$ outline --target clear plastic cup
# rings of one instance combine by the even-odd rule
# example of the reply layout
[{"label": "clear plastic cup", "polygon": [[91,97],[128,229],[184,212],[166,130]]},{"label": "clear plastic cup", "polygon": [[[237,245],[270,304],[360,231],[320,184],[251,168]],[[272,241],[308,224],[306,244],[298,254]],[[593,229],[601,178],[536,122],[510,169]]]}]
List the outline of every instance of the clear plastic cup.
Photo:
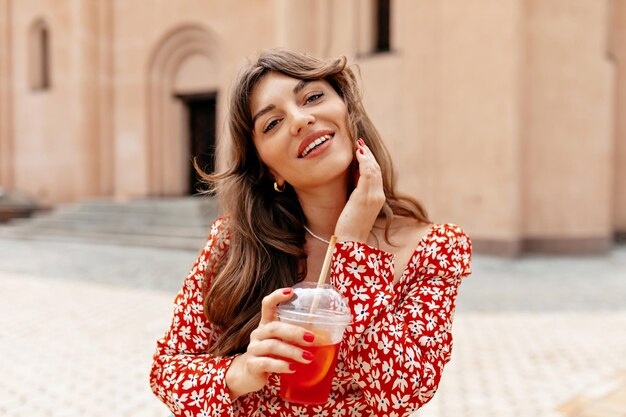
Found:
[{"label": "clear plastic cup", "polygon": [[326,284],[318,288],[317,283],[309,282],[303,282],[295,285],[292,299],[279,305],[277,309],[277,316],[280,321],[290,323],[305,328],[315,334],[315,339],[312,346],[298,346],[312,353],[314,357],[311,363],[305,364],[298,362],[292,362],[296,372],[290,374],[286,373],[280,375],[280,396],[286,401],[303,404],[323,404],[327,402],[334,376],[339,346],[345,329],[351,322],[352,318],[348,304],[346,299],[330,285]]}]

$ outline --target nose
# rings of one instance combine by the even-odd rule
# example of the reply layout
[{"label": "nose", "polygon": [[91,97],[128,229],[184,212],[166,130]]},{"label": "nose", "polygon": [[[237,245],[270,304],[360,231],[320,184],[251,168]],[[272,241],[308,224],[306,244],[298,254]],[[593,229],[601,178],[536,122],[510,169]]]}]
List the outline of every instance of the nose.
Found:
[{"label": "nose", "polygon": [[299,135],[302,129],[309,125],[313,124],[316,120],[314,115],[301,109],[302,108],[298,108],[293,110],[292,114],[291,133],[294,137],[295,136]]}]

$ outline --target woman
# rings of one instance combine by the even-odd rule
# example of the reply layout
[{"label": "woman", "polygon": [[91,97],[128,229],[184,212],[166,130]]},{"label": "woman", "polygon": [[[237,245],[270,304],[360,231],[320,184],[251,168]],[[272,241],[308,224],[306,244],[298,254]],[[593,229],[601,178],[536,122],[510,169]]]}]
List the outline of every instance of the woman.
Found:
[{"label": "woman", "polygon": [[[434,396],[444,365],[450,360],[451,322],[459,280],[470,273],[471,242],[463,231],[454,225],[432,225],[418,202],[395,192],[391,161],[381,139],[362,106],[356,78],[343,57],[329,62],[286,50],[270,50],[242,72],[235,85],[230,107],[231,160],[225,173],[205,176],[219,197],[226,216],[213,222],[209,239],[175,301],[174,319],[166,336],[159,340],[151,375],[151,387],[176,415],[289,415],[406,416]],[[306,347],[312,345],[316,335],[275,319],[275,306],[293,297],[292,285],[300,281],[317,281],[330,236],[337,235],[329,282],[348,298],[354,321],[347,329],[341,345],[331,395],[326,405],[308,406],[287,403],[277,396],[280,373],[291,373],[290,362],[311,362]]]}]

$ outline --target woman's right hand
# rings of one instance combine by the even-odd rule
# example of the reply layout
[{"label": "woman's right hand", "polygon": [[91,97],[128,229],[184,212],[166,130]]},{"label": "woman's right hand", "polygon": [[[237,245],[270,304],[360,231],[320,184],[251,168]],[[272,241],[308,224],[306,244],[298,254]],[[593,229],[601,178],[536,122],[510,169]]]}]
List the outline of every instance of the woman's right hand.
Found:
[{"label": "woman's right hand", "polygon": [[277,304],[289,300],[293,295],[293,288],[283,288],[275,291],[263,298],[262,303],[261,319],[259,325],[250,335],[250,342],[245,353],[236,357],[232,362],[226,374],[226,384],[230,391],[231,401],[242,395],[262,389],[267,383],[271,373],[291,373],[295,372],[290,368],[290,362],[310,363],[313,356],[310,352],[293,345],[312,346],[314,339],[314,334],[298,326],[278,321],[276,315]]}]

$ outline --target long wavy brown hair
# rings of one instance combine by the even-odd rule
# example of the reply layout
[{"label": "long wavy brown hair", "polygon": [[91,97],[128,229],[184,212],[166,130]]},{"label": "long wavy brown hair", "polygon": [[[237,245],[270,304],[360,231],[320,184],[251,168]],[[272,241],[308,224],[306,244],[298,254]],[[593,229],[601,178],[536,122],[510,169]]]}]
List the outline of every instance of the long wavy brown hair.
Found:
[{"label": "long wavy brown hair", "polygon": [[[416,200],[396,193],[391,160],[378,132],[365,111],[357,78],[344,57],[326,61],[301,53],[283,49],[273,49],[262,53],[257,61],[242,69],[233,88],[230,104],[229,122],[231,145],[227,168],[221,172],[211,174],[198,172],[209,185],[209,191],[216,194],[228,219],[227,227],[230,237],[229,253],[220,261],[210,287],[204,289],[204,309],[207,319],[220,328],[220,335],[207,352],[221,356],[245,352],[251,332],[259,325],[262,298],[278,288],[289,287],[304,279],[306,272],[305,231],[303,227],[307,222],[294,189],[287,182],[284,192],[278,193],[273,190],[274,180],[267,167],[260,159],[253,142],[253,127],[250,100],[251,91],[263,77],[272,71],[303,80],[325,79],[342,98],[348,109],[348,124],[353,142],[362,137],[381,167],[386,201],[379,215],[385,218],[385,240],[389,241],[388,237],[389,227],[394,216],[406,216],[422,222],[429,222],[425,210]],[[355,187],[351,182],[348,188],[349,194]]]}]

